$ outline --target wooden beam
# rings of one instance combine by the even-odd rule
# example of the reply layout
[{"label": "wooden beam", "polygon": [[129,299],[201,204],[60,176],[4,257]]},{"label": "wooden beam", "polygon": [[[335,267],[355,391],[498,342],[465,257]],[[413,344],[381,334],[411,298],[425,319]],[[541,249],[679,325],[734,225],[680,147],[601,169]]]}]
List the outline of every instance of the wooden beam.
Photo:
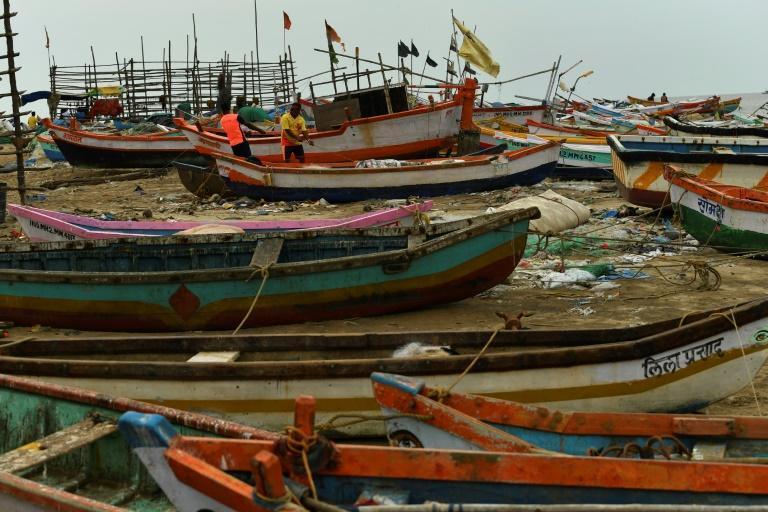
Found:
[{"label": "wooden beam", "polygon": [[34,442],[27,444],[0,456],[0,471],[14,473],[36,466],[87,445],[116,431],[118,426],[112,421],[97,421],[93,418],[89,418],[84,421],[73,425]]}]

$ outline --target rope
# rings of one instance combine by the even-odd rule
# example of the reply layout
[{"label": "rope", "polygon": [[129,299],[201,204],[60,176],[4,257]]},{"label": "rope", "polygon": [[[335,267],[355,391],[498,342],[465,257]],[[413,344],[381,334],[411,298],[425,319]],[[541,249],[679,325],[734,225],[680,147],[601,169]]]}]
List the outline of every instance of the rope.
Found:
[{"label": "rope", "polygon": [[451,385],[447,389],[441,388],[435,388],[434,392],[430,394],[430,397],[440,402],[451,393],[452,389],[463,379],[485,353],[497,335],[499,331],[503,329],[503,326],[494,330],[492,334],[481,350],[473,359],[465,369]]},{"label": "rope", "polygon": [[235,330],[233,331],[232,336],[236,335],[238,333],[250,316],[256,304],[260,297],[267,279],[269,276],[269,269],[270,265],[265,266],[257,268],[246,281],[247,282],[257,273],[261,273],[262,277],[262,280],[258,290],[246,314],[241,321]]},{"label": "rope", "polygon": [[[361,414],[340,414],[332,416],[327,422],[316,425],[316,430],[321,431],[325,431],[333,429],[342,428],[369,421],[387,421],[399,418],[411,418],[421,420],[430,420],[434,418],[430,415],[424,415],[405,413],[391,415]],[[350,418],[351,420],[347,422],[337,423],[337,419]]]},{"label": "rope", "polygon": [[289,426],[285,428],[286,438],[286,448],[295,455],[301,455],[303,465],[313,499],[317,499],[318,497],[313,477],[307,456],[308,450],[317,443],[318,437],[316,434],[308,436],[302,431],[293,426]]},{"label": "rope", "polygon": [[738,325],[735,318],[735,314],[733,308],[729,308],[728,314],[720,312],[715,312],[710,315],[710,317],[714,317],[719,316],[724,318],[727,320],[734,326],[738,339],[746,376],[749,382],[759,417],[763,415],[758,395],[754,384],[754,380],[750,375],[749,368],[747,364],[745,349]]}]

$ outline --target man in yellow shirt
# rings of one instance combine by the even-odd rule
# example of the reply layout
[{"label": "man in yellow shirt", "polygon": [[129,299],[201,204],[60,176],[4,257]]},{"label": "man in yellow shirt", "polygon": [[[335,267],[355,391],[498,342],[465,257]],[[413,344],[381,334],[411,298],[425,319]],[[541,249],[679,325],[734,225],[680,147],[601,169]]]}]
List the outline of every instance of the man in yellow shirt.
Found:
[{"label": "man in yellow shirt", "polygon": [[284,161],[289,162],[291,155],[295,155],[300,164],[305,162],[302,140],[306,140],[310,145],[314,145],[313,141],[309,139],[305,119],[300,115],[301,107],[299,103],[293,103],[289,112],[283,115],[280,120],[281,128],[281,143]]},{"label": "man in yellow shirt", "polygon": [[39,123],[39,118],[37,117],[35,112],[33,111],[27,120],[27,126],[31,129],[35,129]]}]

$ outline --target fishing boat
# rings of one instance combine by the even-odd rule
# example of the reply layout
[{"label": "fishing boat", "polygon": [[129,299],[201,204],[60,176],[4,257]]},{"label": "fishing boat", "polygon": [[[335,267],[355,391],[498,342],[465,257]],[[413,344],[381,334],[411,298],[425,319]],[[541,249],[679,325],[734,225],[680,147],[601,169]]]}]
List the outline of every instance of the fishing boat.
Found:
[{"label": "fishing boat", "polygon": [[[557,166],[550,177],[557,179],[575,179],[594,180],[613,179],[610,154],[610,148],[604,144],[578,144],[561,142]],[[515,150],[547,144],[547,140],[535,135],[500,131],[482,128],[480,136],[481,147],[488,147],[505,144],[509,150]]]},{"label": "fishing boat", "polygon": [[527,120],[532,120],[537,122],[541,122],[547,107],[544,105],[513,105],[515,106],[493,107],[475,107],[472,118],[476,121],[481,121],[491,119],[500,118],[507,122],[519,125],[525,125]]},{"label": "fishing boat", "polygon": [[[187,410],[204,411],[230,420],[278,431],[290,422],[295,395],[309,392],[315,396],[325,419],[340,414],[375,414],[378,406],[372,395],[369,376],[374,372],[394,373],[431,381],[434,386],[450,387],[469,366],[494,333],[490,331],[398,332],[394,333],[238,335],[223,334],[137,335],[35,339],[0,347],[0,372],[82,387]],[[765,330],[768,323],[768,299],[722,310],[702,312],[647,325],[617,329],[498,331],[488,351],[461,380],[459,389],[495,398],[583,411],[666,412],[694,411],[734,393],[749,383],[768,357]],[[351,435],[383,435],[381,422],[361,422],[344,430]],[[200,352],[220,351],[218,362],[195,363]]]},{"label": "fishing boat", "polygon": [[666,116],[663,120],[666,126],[670,128],[670,135],[686,137],[693,135],[696,136],[721,137],[736,138],[740,137],[749,138],[768,138],[768,128],[764,128],[751,126],[730,126],[729,123],[725,123],[721,126],[711,126],[682,121],[670,116]]},{"label": "fishing boat", "polygon": [[546,123],[528,120],[526,124],[528,128],[529,133],[539,136],[552,136],[567,137],[580,136],[604,138],[609,135],[615,133],[607,130],[603,130],[580,128],[574,128],[558,125],[554,125]]},{"label": "fishing boat", "polygon": [[239,324],[245,327],[375,315],[415,309],[468,298],[505,280],[519,262],[526,243],[527,221],[540,215],[536,207],[440,224],[418,225],[410,228],[328,229],[274,232],[245,235],[206,235],[22,244],[7,244],[0,247],[0,308],[4,319],[23,325],[46,324],[54,327],[116,331],[145,331],[235,329]]},{"label": "fishing boat", "polygon": [[[641,460],[615,457],[565,456],[522,444],[517,451],[460,451],[335,444],[318,435],[313,427],[316,403],[310,395],[296,398],[295,420],[279,441],[202,438],[179,434],[163,417],[129,412],[119,418],[120,431],[180,512],[197,512],[201,510],[265,512],[300,505],[311,510],[378,510],[377,505],[389,505],[386,510],[398,510],[397,506],[440,502],[448,510],[474,510],[472,505],[493,504],[498,508],[510,504],[542,505],[555,504],[670,504],[685,507],[692,505],[763,505],[768,503],[768,491],[764,484],[768,474],[766,465],[716,462],[692,463],[674,460]],[[429,511],[433,505],[415,509]]]},{"label": "fishing boat", "polygon": [[667,166],[664,171],[664,177],[670,187],[670,200],[678,215],[686,231],[699,241],[702,245],[710,245],[722,250],[741,251],[765,251],[768,246],[768,192],[744,187],[724,184],[692,175],[677,167]]},{"label": "fishing boat", "polygon": [[224,226],[238,229],[246,233],[273,231],[319,229],[354,229],[381,226],[409,226],[414,224],[414,219],[419,219],[419,214],[428,211],[432,206],[432,201],[426,201],[421,203],[409,204],[398,207],[374,211],[344,218],[331,219],[325,218],[315,219],[266,221],[262,220],[230,220],[220,219],[181,221],[174,220],[160,221],[125,221],[105,220],[9,203],[7,207],[8,212],[15,217],[28,239],[33,242],[111,239],[116,238],[169,236],[204,226]]},{"label": "fishing boat", "polygon": [[391,443],[397,446],[464,450],[515,451],[526,444],[546,450],[572,455],[626,456],[631,457],[701,461],[717,460],[721,462],[768,462],[768,419],[759,417],[668,414],[563,411],[427,386],[425,381],[391,374],[375,373],[371,376],[374,395],[387,419],[387,432]]},{"label": "fishing boat", "polygon": [[[309,163],[325,163],[387,158],[422,158],[436,155],[439,150],[452,147],[461,129],[472,129],[472,114],[476,83],[473,79],[468,79],[452,100],[380,115],[352,118],[342,118],[325,129],[308,133],[311,144],[304,144],[305,160]],[[214,152],[227,155],[233,154],[226,136],[186,122],[182,119],[174,119],[176,125],[198,151],[206,153]],[[248,138],[252,154],[264,162],[282,162],[284,158],[279,135]]]},{"label": "fishing boat", "polygon": [[169,166],[175,160],[205,166],[206,159],[197,154],[185,136],[178,132],[165,132],[142,135],[104,134],[83,130],[79,130],[56,125],[46,118],[42,121],[59,150],[70,164],[82,167],[115,168],[163,168]]},{"label": "fishing boat", "polygon": [[46,157],[53,162],[66,161],[65,157],[51,137],[47,133],[42,133],[37,136],[37,140],[43,150]]},{"label": "fishing boat", "polygon": [[559,148],[557,143],[549,142],[542,145],[496,155],[483,155],[399,161],[369,161],[321,165],[307,164],[255,163],[230,154],[204,151],[216,160],[217,169],[229,189],[238,194],[270,201],[312,200],[325,199],[334,203],[356,201],[375,198],[392,199],[415,196],[427,197],[493,190],[511,186],[530,185],[540,182],[551,175],[557,163]]},{"label": "fishing boat", "polygon": [[148,404],[76,388],[62,386],[0,374],[0,422],[3,426],[3,434],[0,438],[0,509],[13,512],[42,511],[95,512],[156,511],[169,510],[172,506],[117,431],[117,420],[124,412],[133,411],[159,415],[177,430],[191,435],[251,439],[278,439],[273,433],[198,414]]},{"label": "fishing boat", "polygon": [[191,193],[201,198],[207,198],[217,193],[221,197],[232,194],[218,173],[213,162],[209,162],[205,165],[196,165],[177,161],[173,161],[172,164],[175,168],[181,183]]},{"label": "fishing boat", "polygon": [[764,186],[768,181],[768,144],[761,139],[698,137],[609,136],[608,143],[611,148],[614,175],[620,194],[628,201],[634,204],[654,208],[669,204],[669,185],[663,178],[664,164],[674,164],[684,166],[687,172],[705,179],[715,179],[720,182],[752,188]]}]

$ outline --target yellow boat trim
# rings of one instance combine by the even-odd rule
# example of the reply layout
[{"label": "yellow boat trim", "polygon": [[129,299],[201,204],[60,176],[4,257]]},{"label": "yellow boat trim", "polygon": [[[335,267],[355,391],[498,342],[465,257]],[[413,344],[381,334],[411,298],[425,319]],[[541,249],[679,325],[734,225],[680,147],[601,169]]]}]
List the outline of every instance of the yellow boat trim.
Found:
[{"label": "yellow boat trim", "polygon": [[[536,389],[505,392],[483,393],[484,396],[523,403],[557,402],[636,395],[669,385],[742,357],[742,350],[734,349],[719,357],[714,356],[702,361],[698,361],[683,369],[657,377],[633,381],[551,389]],[[294,399],[228,400],[181,400],[157,401],[138,397],[139,400],[181,409],[222,413],[291,413],[294,408]],[[355,398],[317,398],[318,411],[327,412],[344,412],[379,409],[374,398],[357,397]],[[768,349],[766,345],[757,345],[744,349],[744,356]]]}]

